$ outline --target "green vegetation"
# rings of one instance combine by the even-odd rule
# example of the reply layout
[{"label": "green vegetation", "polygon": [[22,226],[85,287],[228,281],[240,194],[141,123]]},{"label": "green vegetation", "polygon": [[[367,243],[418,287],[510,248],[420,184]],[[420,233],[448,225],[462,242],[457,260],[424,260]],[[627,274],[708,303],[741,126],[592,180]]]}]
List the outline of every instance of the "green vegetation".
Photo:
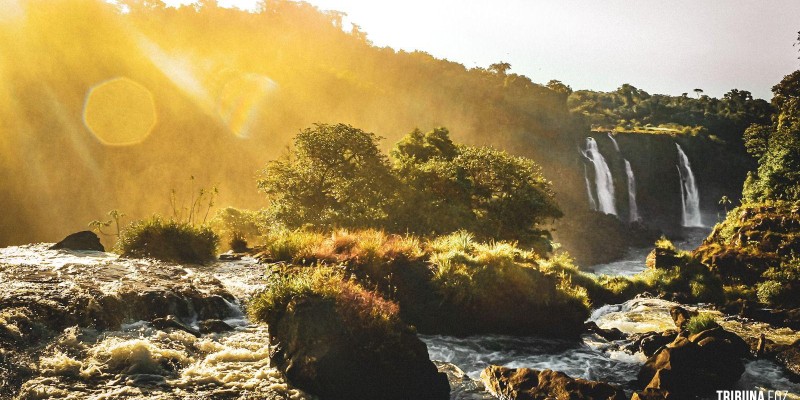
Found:
[{"label": "green vegetation", "polygon": [[271,202],[265,212],[269,221],[291,229],[304,227],[324,231],[341,228],[350,229],[376,228],[396,232],[412,232],[426,235],[448,233],[464,228],[484,238],[519,240],[529,243],[543,243],[542,249],[549,243],[549,233],[535,228],[539,224],[562,215],[555,202],[551,184],[543,178],[539,166],[529,159],[515,156],[490,148],[455,145],[450,139],[446,128],[438,128],[426,134],[416,130],[405,136],[391,152],[393,168],[378,148],[379,137],[348,125],[317,124],[296,136],[294,149],[282,159],[269,162],[262,173],[258,185]]},{"label": "green vegetation", "polygon": [[378,293],[366,289],[353,280],[345,279],[342,272],[331,267],[320,266],[315,268],[305,268],[284,271],[282,275],[273,275],[265,290],[253,298],[248,306],[248,311],[253,318],[264,321],[276,321],[289,308],[291,303],[296,303],[305,298],[316,298],[333,302],[336,310],[343,322],[342,326],[360,337],[377,338],[393,332],[400,323],[398,305],[381,297]]},{"label": "green vegetation", "polygon": [[571,112],[591,125],[594,130],[655,134],[662,134],[702,136],[735,144],[742,143],[741,135],[747,126],[754,123],[768,123],[773,111],[769,103],[760,99],[754,99],[749,91],[733,89],[724,95],[722,99],[712,98],[706,95],[701,95],[702,90],[696,88],[697,98],[690,98],[686,92],[682,96],[652,95],[629,84],[624,84],[614,92],[577,91],[570,94],[567,103]]},{"label": "green vegetation", "polygon": [[145,220],[136,221],[123,231],[116,245],[116,250],[125,257],[153,258],[165,261],[184,263],[203,263],[215,259],[219,238],[209,227],[196,227],[190,224],[167,220],[155,216]]},{"label": "green vegetation", "polygon": [[692,334],[696,334],[709,329],[715,328],[719,326],[717,322],[713,313],[707,312],[702,312],[698,314],[691,317],[688,321],[686,325],[686,329]]},{"label": "green vegetation", "polygon": [[[297,268],[310,270],[336,267],[364,287],[373,288],[385,298],[397,301],[401,307],[403,320],[428,333],[469,334],[483,332],[527,334],[574,335],[580,331],[592,302],[606,300],[611,296],[588,275],[579,272],[568,257],[561,256],[545,259],[531,251],[523,249],[510,242],[478,242],[472,234],[462,230],[449,235],[422,239],[412,235],[395,235],[370,229],[353,231],[340,230],[328,235],[299,230],[281,230],[267,235],[262,257],[274,261],[284,261]],[[269,305],[286,290],[292,291],[296,281],[273,280],[269,285],[290,285],[288,289],[270,288],[263,299]]]}]

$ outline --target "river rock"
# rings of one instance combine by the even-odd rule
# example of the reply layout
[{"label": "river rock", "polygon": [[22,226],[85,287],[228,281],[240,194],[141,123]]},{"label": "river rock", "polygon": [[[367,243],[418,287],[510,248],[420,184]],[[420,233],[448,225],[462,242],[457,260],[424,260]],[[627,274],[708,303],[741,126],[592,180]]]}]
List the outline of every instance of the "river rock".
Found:
[{"label": "river rock", "polygon": [[626,398],[623,391],[618,387],[605,383],[570,377],[564,373],[550,370],[537,370],[525,368],[515,369],[492,365],[483,370],[481,374],[481,379],[488,390],[495,396],[502,399],[515,400],[551,399],[564,400],[580,399],[591,400],[609,399],[621,400]]},{"label": "river rock", "polygon": [[655,269],[669,269],[678,265],[682,262],[674,250],[655,248],[648,255],[645,262],[647,267]]},{"label": "river rock", "polygon": [[53,250],[62,249],[84,251],[97,251],[104,252],[105,250],[98,237],[94,232],[88,231],[83,231],[75,233],[69,235],[59,242],[49,248]]},{"label": "river rock", "polygon": [[697,312],[691,312],[682,307],[678,306],[672,306],[669,311],[672,318],[677,328],[682,331],[685,327],[691,317],[697,315]]},{"label": "river rock", "polygon": [[282,314],[268,317],[271,341],[274,345],[270,355],[272,364],[284,372],[290,383],[322,398],[331,400],[368,399],[400,400],[405,399],[433,399],[449,400],[450,389],[446,375],[438,372],[436,366],[430,361],[426,346],[416,335],[411,327],[396,327],[391,331],[376,336],[376,332],[365,334],[356,327],[347,326],[338,313],[334,301],[314,296],[293,299]]},{"label": "river rock", "polygon": [[150,326],[160,330],[164,330],[171,329],[180,330],[191,334],[197,337],[201,336],[200,332],[192,328],[178,319],[173,315],[168,315],[167,317],[154,319],[150,322]]},{"label": "river rock", "polygon": [[623,340],[627,338],[626,334],[617,328],[604,329],[599,327],[594,321],[590,321],[585,323],[585,328],[586,332],[598,335],[600,337],[606,340],[611,341]]},{"label": "river rock", "polygon": [[739,336],[718,327],[687,337],[687,332],[678,335],[674,341],[651,356],[639,372],[639,382],[646,385],[645,391],[642,398],[654,398],[658,394],[666,394],[666,397],[686,398],[721,388],[730,387],[738,381],[744,371],[742,359],[749,355],[749,347]]},{"label": "river rock", "polygon": [[779,350],[775,356],[776,361],[782,365],[787,370],[793,374],[796,378],[800,378],[800,340],[797,340],[791,345]]},{"label": "river rock", "polygon": [[677,330],[669,330],[662,332],[650,332],[632,335],[631,334],[632,343],[626,347],[631,353],[642,352],[647,357],[654,355],[658,350],[674,341],[678,334]]},{"label": "river rock", "polygon": [[199,322],[199,331],[204,334],[225,332],[234,330],[234,328],[225,322],[221,320],[217,319],[210,319]]}]

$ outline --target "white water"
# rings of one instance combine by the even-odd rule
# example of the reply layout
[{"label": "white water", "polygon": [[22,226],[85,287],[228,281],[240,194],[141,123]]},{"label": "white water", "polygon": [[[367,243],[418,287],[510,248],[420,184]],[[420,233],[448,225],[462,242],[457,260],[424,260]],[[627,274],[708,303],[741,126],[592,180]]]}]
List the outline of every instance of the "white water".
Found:
[{"label": "white water", "polygon": [[584,164],[585,181],[590,208],[591,210],[596,211],[597,209],[597,203],[594,197],[588,175],[588,171],[585,164]]},{"label": "white water", "polygon": [[605,159],[600,152],[594,139],[589,136],[586,140],[586,149],[585,154],[593,164],[595,171],[595,184],[597,195],[598,211],[608,214],[618,215],[615,202],[613,177]]},{"label": "white water", "polygon": [[620,150],[620,149],[618,144],[613,135],[612,135],[609,131],[608,136],[611,140],[614,146],[614,147],[619,154]]},{"label": "white water", "polygon": [[629,205],[629,222],[635,222],[641,219],[639,215],[638,208],[636,200],[636,189],[635,178],[630,162],[626,159],[624,159],[627,177]]},{"label": "white water", "polygon": [[700,211],[699,202],[699,192],[696,181],[687,156],[683,151],[680,145],[676,143],[678,153],[679,163],[677,166],[681,183],[682,217],[682,225],[686,227],[703,227]]}]

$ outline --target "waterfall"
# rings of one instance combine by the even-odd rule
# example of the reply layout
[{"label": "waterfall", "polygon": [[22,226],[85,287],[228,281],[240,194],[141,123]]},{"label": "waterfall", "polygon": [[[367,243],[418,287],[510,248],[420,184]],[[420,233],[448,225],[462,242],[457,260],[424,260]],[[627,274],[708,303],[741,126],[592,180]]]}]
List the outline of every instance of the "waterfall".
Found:
[{"label": "waterfall", "polygon": [[620,149],[617,142],[611,133],[609,131],[608,136],[611,140],[614,146],[614,147],[619,154],[620,150]]},{"label": "waterfall", "polygon": [[588,171],[585,164],[584,163],[585,182],[589,201],[590,209],[594,211],[598,210],[597,209],[597,204],[593,194],[591,186],[588,175]]},{"label": "waterfall", "polygon": [[589,136],[586,140],[586,150],[585,154],[593,164],[595,172],[595,181],[597,196],[597,202],[598,210],[607,214],[617,215],[615,200],[615,193],[612,174],[604,158],[598,149],[596,141]]},{"label": "waterfall", "polygon": [[628,188],[629,208],[629,222],[635,222],[641,220],[638,212],[638,207],[636,201],[636,193],[635,178],[630,164],[628,160],[624,159],[625,166],[627,177]]},{"label": "waterfall", "polygon": [[699,193],[695,178],[690,165],[688,158],[682,149],[680,145],[676,143],[678,154],[679,164],[676,166],[678,170],[681,183],[682,217],[682,225],[685,227],[703,227],[699,205]]}]

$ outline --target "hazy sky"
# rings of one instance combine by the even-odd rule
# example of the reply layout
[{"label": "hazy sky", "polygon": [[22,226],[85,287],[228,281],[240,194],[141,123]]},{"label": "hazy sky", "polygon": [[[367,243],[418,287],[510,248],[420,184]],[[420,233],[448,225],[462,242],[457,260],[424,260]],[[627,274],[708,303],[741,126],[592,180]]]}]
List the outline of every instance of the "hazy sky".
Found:
[{"label": "hazy sky", "polygon": [[[652,93],[678,94],[700,88],[710,95],[719,97],[732,88],[749,90],[757,97],[771,99],[770,88],[784,76],[800,68],[799,47],[793,47],[800,29],[800,0],[751,1],[739,0],[551,0],[438,0],[373,1],[369,0],[308,0],[319,8],[343,11],[349,15],[347,21],[360,25],[375,45],[407,50],[423,50],[437,57],[459,62],[468,67],[485,66],[501,60],[512,64],[512,72],[523,74],[540,83],[556,78],[576,89],[614,90],[624,82]],[[219,4],[252,7],[256,0],[219,0]],[[189,0],[172,0],[167,3],[184,2]]]}]

